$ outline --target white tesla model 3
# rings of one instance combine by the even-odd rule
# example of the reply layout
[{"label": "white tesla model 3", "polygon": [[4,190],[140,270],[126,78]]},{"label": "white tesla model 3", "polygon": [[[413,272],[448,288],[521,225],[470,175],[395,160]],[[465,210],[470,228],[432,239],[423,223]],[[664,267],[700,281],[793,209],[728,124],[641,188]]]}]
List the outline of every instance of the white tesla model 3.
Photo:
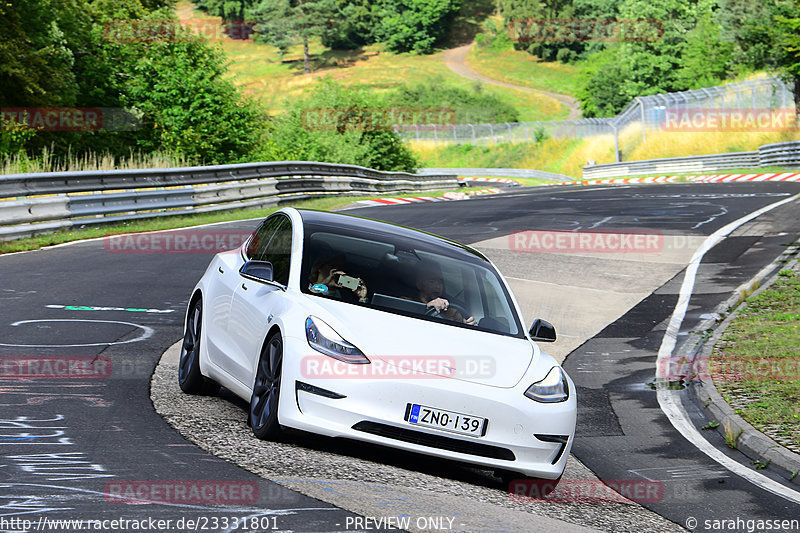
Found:
[{"label": "white tesla model 3", "polygon": [[574,438],[576,419],[575,385],[556,361],[538,348],[536,341],[555,341],[555,330],[540,319],[526,332],[519,307],[503,277],[482,253],[450,240],[395,225],[347,215],[287,208],[268,216],[240,249],[216,255],[193,291],[188,308],[178,378],[183,392],[212,394],[222,385],[250,403],[249,424],[258,438],[274,438],[284,426],[330,436],[356,439],[496,469],[500,472],[556,480],[563,473]]}]

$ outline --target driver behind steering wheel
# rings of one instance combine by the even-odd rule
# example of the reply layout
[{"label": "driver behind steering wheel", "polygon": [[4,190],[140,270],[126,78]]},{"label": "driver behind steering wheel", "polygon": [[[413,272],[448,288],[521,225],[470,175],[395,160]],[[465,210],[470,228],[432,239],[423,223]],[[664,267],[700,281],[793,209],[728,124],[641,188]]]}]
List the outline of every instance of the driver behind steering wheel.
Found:
[{"label": "driver behind steering wheel", "polygon": [[425,304],[429,309],[432,308],[441,315],[450,320],[464,323],[470,325],[477,325],[475,318],[471,316],[466,318],[456,309],[450,306],[449,301],[442,297],[444,287],[443,280],[443,276],[440,268],[436,263],[421,263],[416,272],[416,287],[418,291],[417,300]]}]

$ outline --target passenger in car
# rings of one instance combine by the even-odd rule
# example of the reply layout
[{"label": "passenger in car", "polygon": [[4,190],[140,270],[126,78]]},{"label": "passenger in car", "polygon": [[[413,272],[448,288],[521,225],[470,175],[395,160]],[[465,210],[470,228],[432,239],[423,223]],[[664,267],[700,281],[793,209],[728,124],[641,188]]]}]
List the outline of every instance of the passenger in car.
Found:
[{"label": "passenger in car", "polygon": [[[331,256],[321,257],[312,266],[309,276],[309,290],[314,293],[334,296],[347,301],[356,300],[363,303],[367,301],[368,295],[368,288],[362,279],[350,276],[345,272],[346,258],[342,253]],[[340,284],[339,280],[347,281],[357,280],[357,287],[353,281],[353,286],[347,287]]]},{"label": "passenger in car", "polygon": [[465,317],[457,309],[450,307],[450,302],[442,296],[444,288],[443,277],[440,267],[436,264],[431,262],[424,262],[419,265],[416,274],[416,287],[418,291],[418,295],[417,300],[426,304],[428,308],[435,308],[438,313],[451,320],[471,325],[477,325],[477,322],[473,316]]}]

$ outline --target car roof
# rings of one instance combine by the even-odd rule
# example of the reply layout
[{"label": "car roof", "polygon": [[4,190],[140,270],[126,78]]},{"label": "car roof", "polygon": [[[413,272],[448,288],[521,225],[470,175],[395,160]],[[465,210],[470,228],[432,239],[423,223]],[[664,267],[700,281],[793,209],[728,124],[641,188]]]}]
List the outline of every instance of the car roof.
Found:
[{"label": "car roof", "polygon": [[409,240],[416,241],[429,246],[443,246],[449,248],[451,253],[459,251],[481,259],[489,263],[487,258],[480,252],[468,246],[437,235],[399,225],[346,214],[312,210],[298,209],[304,225],[308,223],[314,225],[341,229],[358,232],[368,232],[377,236],[381,235],[389,239],[398,237]]}]

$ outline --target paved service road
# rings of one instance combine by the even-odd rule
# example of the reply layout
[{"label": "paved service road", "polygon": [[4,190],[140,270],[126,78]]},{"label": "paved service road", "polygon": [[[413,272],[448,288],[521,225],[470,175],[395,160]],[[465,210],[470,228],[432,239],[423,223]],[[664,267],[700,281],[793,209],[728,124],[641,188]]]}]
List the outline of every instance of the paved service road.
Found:
[{"label": "paved service road", "polygon": [[[179,339],[189,291],[203,271],[215,246],[233,242],[255,227],[253,221],[120,241],[93,241],[0,258],[0,358],[0,428],[0,519],[62,518],[99,520],[157,518],[174,521],[165,529],[187,526],[186,520],[203,520],[209,531],[230,529],[234,518],[253,516],[263,520],[256,529],[312,531],[353,530],[359,517],[322,501],[327,492],[307,488],[309,472],[293,486],[320,499],[304,496],[241,469],[185,441],[153,411],[148,388],[149,377],[162,353]],[[664,496],[643,505],[682,525],[689,516],[701,519],[748,517],[781,518],[797,514],[789,504],[724,472],[680,437],[658,409],[653,392],[644,385],[651,378],[664,319],[671,311],[686,251],[680,249],[680,236],[691,236],[684,248],[739,216],[798,192],[797,185],[767,183],[588,188],[569,187],[519,190],[499,196],[436,204],[358,209],[351,213],[401,223],[481,246],[523,290],[526,315],[565,317],[551,296],[546,309],[537,308],[536,294],[551,295],[568,284],[573,298],[582,296],[580,289],[603,291],[595,301],[610,300],[608,327],[598,322],[584,329],[555,324],[571,334],[561,355],[579,387],[581,406],[575,455],[605,479],[660,480]],[[702,270],[699,290],[685,327],[743,280],[778,255],[781,246],[798,235],[796,204],[766,216],[710,253]],[[503,238],[522,230],[580,230],[606,230],[610,233],[661,231],[671,248],[652,261],[646,249],[636,256],[609,258],[604,251],[537,254]],[[635,521],[630,511],[620,511],[619,528],[607,507],[547,504],[534,512],[602,529],[624,530],[622,520]],[[432,463],[382,451],[364,453],[375,461],[374,471],[339,472],[338,478],[379,482],[383,461],[413,475]],[[423,490],[462,490],[465,485],[491,486],[491,480],[459,465],[446,465]],[[190,411],[179,418],[212,441],[207,447],[220,454],[248,442],[214,442],[214,417]],[[164,235],[185,236],[181,250],[209,247],[202,253],[165,253],[163,249],[176,246]],[[297,442],[312,464],[327,453],[300,438]],[[657,274],[660,288],[651,297],[641,277],[651,270]],[[0,530],[24,529],[1,521]],[[212,243],[200,241],[211,232],[218,240]],[[588,313],[578,304],[569,313]],[[580,344],[598,331],[597,339]]]}]

